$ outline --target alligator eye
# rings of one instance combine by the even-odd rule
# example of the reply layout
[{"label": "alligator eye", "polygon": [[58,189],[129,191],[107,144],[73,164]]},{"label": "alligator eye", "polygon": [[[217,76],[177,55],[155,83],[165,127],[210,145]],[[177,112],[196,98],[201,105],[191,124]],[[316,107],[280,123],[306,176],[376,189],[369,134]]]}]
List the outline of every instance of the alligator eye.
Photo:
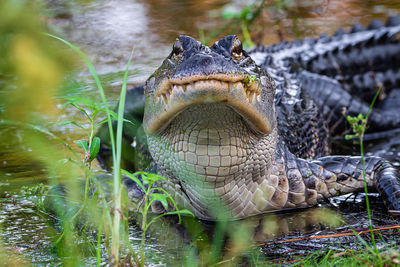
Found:
[{"label": "alligator eye", "polygon": [[231,55],[236,61],[240,61],[241,60],[244,58],[243,54],[243,50],[241,40],[240,42],[239,38],[235,37],[232,43],[231,54]]},{"label": "alligator eye", "polygon": [[183,52],[183,49],[181,44],[178,38],[177,38],[173,46],[173,55],[176,57],[180,57],[182,52]]}]

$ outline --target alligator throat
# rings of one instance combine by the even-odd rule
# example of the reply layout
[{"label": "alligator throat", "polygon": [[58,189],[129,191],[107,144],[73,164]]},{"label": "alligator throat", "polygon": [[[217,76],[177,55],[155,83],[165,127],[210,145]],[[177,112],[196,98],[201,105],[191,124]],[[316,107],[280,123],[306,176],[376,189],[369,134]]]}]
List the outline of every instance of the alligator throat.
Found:
[{"label": "alligator throat", "polygon": [[[232,202],[234,194],[241,186],[236,182],[241,179],[244,186],[247,179],[251,181],[263,178],[269,168],[271,155],[274,151],[276,138],[270,138],[266,135],[254,131],[244,118],[228,105],[223,103],[203,103],[194,105],[177,115],[171,123],[158,135],[148,135],[148,141],[150,150],[162,174],[182,183],[186,194],[194,195],[201,210],[205,209],[216,199],[224,199],[225,204]],[[196,196],[197,192],[202,192],[201,196]]]}]

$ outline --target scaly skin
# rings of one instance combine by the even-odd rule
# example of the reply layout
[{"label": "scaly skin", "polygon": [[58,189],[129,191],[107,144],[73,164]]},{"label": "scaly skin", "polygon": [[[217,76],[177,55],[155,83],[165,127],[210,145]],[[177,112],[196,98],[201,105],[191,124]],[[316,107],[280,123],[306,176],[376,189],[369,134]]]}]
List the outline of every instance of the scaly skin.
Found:
[{"label": "scaly skin", "polygon": [[[181,208],[190,208],[198,218],[212,220],[224,217],[241,218],[269,211],[311,206],[328,197],[359,190],[364,187],[360,157],[330,156],[314,160],[301,159],[296,157],[315,158],[329,153],[328,134],[316,104],[302,92],[297,80],[293,79],[293,83],[281,82],[279,77],[285,77],[278,69],[266,68],[267,72],[256,65],[246,52],[241,49],[241,44],[235,36],[225,37],[209,48],[189,37],[179,36],[171,53],[156,72],[145,83],[145,96],[144,129],[147,135],[149,150],[157,167],[158,173],[168,179],[163,185],[173,196]],[[381,158],[369,157],[366,161],[366,178],[368,185],[377,188],[389,208],[399,209],[400,197],[399,173]],[[277,93],[274,80],[281,85]],[[293,139],[302,140],[300,144],[291,142]],[[291,132],[286,126],[295,126]],[[275,108],[279,119],[277,123]]]},{"label": "scaly skin", "polygon": [[[385,24],[375,19],[366,29],[360,25],[355,25],[348,34],[339,29],[333,37],[324,36],[314,39],[307,39],[290,43],[282,43],[265,47],[260,47],[251,52],[252,56],[261,67],[269,72],[275,73],[273,76],[277,83],[277,92],[287,99],[286,88],[288,79],[291,87],[302,86],[303,90],[309,95],[320,109],[328,124],[332,135],[341,135],[349,128],[343,113],[354,117],[361,113],[365,114],[378,88],[382,87],[381,98],[392,99],[394,95],[399,94],[400,66],[400,41],[398,37],[400,32],[400,17],[390,17]],[[396,102],[392,103],[393,108],[388,108],[385,102],[378,100],[374,107],[374,111],[369,118],[370,129],[376,132],[400,127],[400,116],[397,108],[400,104],[398,96]],[[292,89],[300,93],[301,89]]]}]

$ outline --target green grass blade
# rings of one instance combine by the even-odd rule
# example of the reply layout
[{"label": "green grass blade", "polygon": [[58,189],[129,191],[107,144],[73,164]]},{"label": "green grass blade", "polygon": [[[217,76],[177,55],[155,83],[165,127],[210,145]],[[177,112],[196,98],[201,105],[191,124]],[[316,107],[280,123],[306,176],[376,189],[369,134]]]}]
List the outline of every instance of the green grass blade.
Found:
[{"label": "green grass blade", "polygon": [[[134,49],[132,49],[128,62],[124,75],[123,82],[120,95],[120,99],[118,109],[117,131],[117,137],[116,135],[117,140],[116,147],[116,163],[114,167],[114,169],[117,169],[118,175],[119,178],[120,168],[121,155],[122,145],[122,135],[124,118],[123,117],[126,98],[127,76],[128,78],[129,66],[130,66],[134,51]],[[115,193],[119,190],[114,189],[114,193]],[[116,182],[115,179],[114,182]]]},{"label": "green grass blade", "polygon": [[120,225],[120,215],[118,211],[121,209],[120,168],[122,141],[123,119],[126,94],[126,86],[129,67],[133,54],[133,48],[124,75],[124,79],[121,91],[118,112],[117,130],[116,141],[114,138],[111,115],[113,113],[109,110],[103,87],[93,65],[84,53],[77,47],[71,43],[61,38],[45,32],[46,35],[62,42],[79,54],[89,69],[94,79],[102,99],[107,118],[112,149],[113,165],[113,183],[114,209],[115,211],[113,221],[111,256],[116,264],[119,262],[119,249],[120,237],[119,233]]},{"label": "green grass blade", "polygon": [[[103,226],[104,220],[102,219],[99,225],[97,232],[97,241],[96,258],[96,266],[98,266],[99,267],[101,263],[101,237]],[[102,218],[106,217],[105,216],[105,210],[103,210]]]},{"label": "green grass blade", "polygon": [[378,90],[375,95],[371,103],[367,113],[365,117],[366,119],[367,120],[369,116],[376,101],[379,95],[382,88],[382,87],[381,85],[378,89]]},{"label": "green grass blade", "polygon": [[48,36],[58,40],[62,42],[78,53],[85,63],[89,69],[94,79],[102,99],[103,104],[106,111],[109,129],[110,139],[112,146],[112,150],[113,162],[116,162],[116,157],[115,144],[114,135],[113,131],[111,118],[109,112],[108,105],[107,107],[107,102],[104,91],[99,78],[97,74],[93,65],[84,53],[77,47],[71,43],[57,36],[47,33],[44,34]]},{"label": "green grass blade", "polygon": [[120,99],[118,109],[117,131],[116,140],[116,150],[113,173],[114,174],[113,187],[113,194],[115,203],[114,206],[113,231],[112,232],[112,257],[114,257],[114,260],[117,264],[119,261],[119,257],[120,235],[119,236],[121,215],[119,212],[121,209],[121,190],[120,185],[121,181],[120,168],[121,155],[122,145],[122,141],[123,119],[125,103],[126,95],[126,87],[129,68],[133,55],[134,49],[132,49],[124,75],[124,77],[120,95]]}]

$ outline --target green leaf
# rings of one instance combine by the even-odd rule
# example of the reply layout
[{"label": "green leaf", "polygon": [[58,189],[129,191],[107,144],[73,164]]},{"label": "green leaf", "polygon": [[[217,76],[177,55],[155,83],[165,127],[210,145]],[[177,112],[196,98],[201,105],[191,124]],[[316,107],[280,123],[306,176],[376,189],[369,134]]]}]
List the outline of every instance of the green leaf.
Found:
[{"label": "green leaf", "polygon": [[[110,113],[111,120],[116,121],[118,121],[118,117],[115,117],[118,115],[114,112],[112,113]],[[131,125],[136,125],[133,122],[127,119],[124,119],[123,117],[122,121],[128,123],[133,124]],[[102,124],[105,122],[107,122],[107,119],[104,119],[104,120],[97,124],[97,125],[101,125]]]},{"label": "green leaf", "polygon": [[60,126],[69,125],[67,124],[72,124],[72,121],[62,121],[64,122],[59,122],[54,125]]},{"label": "green leaf", "polygon": [[122,174],[127,176],[132,180],[139,185],[144,192],[146,192],[145,188],[143,184],[143,183],[135,176],[143,173],[145,172],[139,171],[141,172],[136,172],[133,174],[132,174],[129,172],[125,170],[121,169],[121,172]]},{"label": "green leaf", "polygon": [[345,136],[345,140],[349,140],[357,138],[359,136],[356,134],[348,134],[346,135]]},{"label": "green leaf", "polygon": [[[109,125],[109,130],[110,138],[112,146],[112,151],[113,161],[116,162],[116,158],[114,133],[112,127],[109,111],[107,104],[107,102],[103,88],[100,80],[97,74],[93,65],[84,53],[77,47],[71,43],[57,36],[51,34],[45,33],[44,34],[48,36],[56,39],[62,42],[67,45],[72,49],[79,54],[89,69],[95,81],[103,103],[109,122],[108,127]],[[119,179],[119,176],[116,175],[114,178],[115,181]],[[113,169],[116,169],[115,165]]]},{"label": "green leaf", "polygon": [[168,215],[190,215],[194,217],[195,216],[190,210],[184,209],[183,210],[179,210],[165,213]]},{"label": "green leaf", "polygon": [[73,142],[75,143],[79,146],[86,152],[88,152],[87,148],[88,146],[87,140],[85,139],[81,140],[77,140]]},{"label": "green leaf", "polygon": [[90,161],[93,161],[96,157],[99,151],[100,147],[100,138],[98,137],[94,137],[91,144],[90,149]]},{"label": "green leaf", "polygon": [[141,177],[143,181],[143,184],[149,184],[151,182],[149,178],[148,177],[148,173],[143,172],[145,173],[141,174]]},{"label": "green leaf", "polygon": [[85,97],[77,96],[73,96],[75,97],[70,97],[67,99],[71,102],[70,103],[83,105],[93,109],[95,110],[99,110],[99,108],[100,108],[98,103],[89,98]]},{"label": "green leaf", "polygon": [[153,173],[149,173],[142,171],[137,171],[139,172],[135,172],[134,175],[141,175],[143,180],[143,183],[146,184],[151,184],[151,185],[155,182],[159,181],[160,180],[165,180],[167,179],[157,174]]},{"label": "green leaf", "polygon": [[71,124],[77,126],[79,128],[84,129],[86,129],[74,121],[64,121],[66,122],[62,122],[56,123],[56,125],[61,126],[63,126]]},{"label": "green leaf", "polygon": [[95,125],[95,128],[97,128],[108,122],[107,118],[103,120]]},{"label": "green leaf", "polygon": [[147,172],[143,171],[136,171],[136,172],[132,174],[134,175],[147,175]]},{"label": "green leaf", "polygon": [[147,176],[151,182],[152,183],[156,182],[160,180],[165,180],[167,179],[157,174],[153,173],[148,173]]},{"label": "green leaf", "polygon": [[82,112],[83,113],[84,113],[86,117],[90,120],[91,120],[91,116],[87,113],[85,109],[81,107],[77,104],[70,102],[69,104],[71,105]]},{"label": "green leaf", "polygon": [[129,123],[133,125],[135,125],[133,122],[127,119],[123,119],[123,122]]},{"label": "green leaf", "polygon": [[168,203],[167,196],[163,195],[165,194],[155,193],[151,193],[153,194],[150,194],[152,200],[155,200],[160,202],[163,206],[165,210],[168,210]]},{"label": "green leaf", "polygon": [[117,113],[111,110],[109,112],[110,117],[111,115],[112,120],[118,120],[118,116]]}]

